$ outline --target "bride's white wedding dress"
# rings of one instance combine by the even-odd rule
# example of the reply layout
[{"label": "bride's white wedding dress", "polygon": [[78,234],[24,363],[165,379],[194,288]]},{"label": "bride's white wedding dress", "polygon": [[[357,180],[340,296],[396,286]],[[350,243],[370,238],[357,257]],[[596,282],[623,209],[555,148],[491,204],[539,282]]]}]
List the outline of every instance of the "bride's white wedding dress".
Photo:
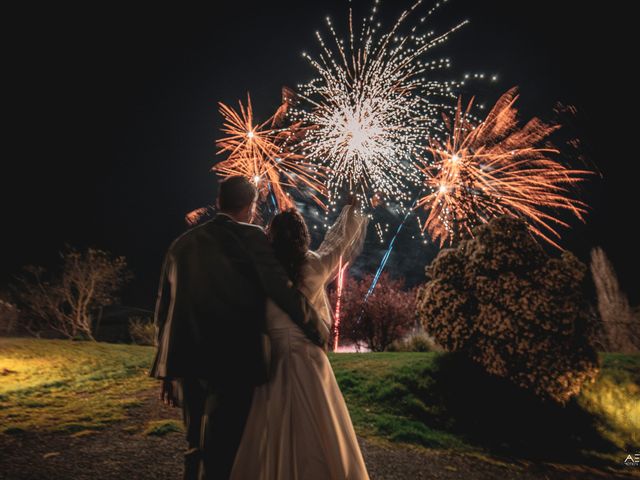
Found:
[{"label": "bride's white wedding dress", "polygon": [[[272,350],[270,382],[256,388],[251,408],[230,478],[237,480],[361,480],[369,478],[346,405],[325,352],[306,338],[303,332],[275,303],[267,301],[267,324]],[[303,284],[299,287],[326,322],[327,328],[331,327],[330,307],[325,287],[337,274],[341,257],[348,262],[359,253],[366,233],[367,218],[357,212],[353,206],[346,206],[317,251],[309,251],[302,272]]]}]

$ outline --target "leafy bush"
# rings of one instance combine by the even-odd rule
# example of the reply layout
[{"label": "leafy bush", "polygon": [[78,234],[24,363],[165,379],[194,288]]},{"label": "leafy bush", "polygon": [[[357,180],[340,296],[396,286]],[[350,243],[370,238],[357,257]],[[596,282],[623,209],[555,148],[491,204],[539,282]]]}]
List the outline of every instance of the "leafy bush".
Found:
[{"label": "leafy bush", "polygon": [[129,332],[133,342],[139,345],[149,345],[153,346],[155,343],[155,327],[152,321],[148,318],[136,317],[131,317],[129,323]]},{"label": "leafy bush", "polygon": [[442,348],[435,343],[434,339],[424,332],[420,331],[411,334],[401,339],[394,341],[387,349],[387,351],[396,352],[423,352],[442,351]]},{"label": "leafy bush", "polygon": [[532,391],[539,397],[565,403],[579,392],[583,384],[594,379],[599,371],[597,356],[593,343],[597,326],[589,310],[584,293],[586,267],[569,252],[565,252],[558,258],[549,256],[531,236],[524,222],[511,218],[499,218],[475,229],[474,238],[462,242],[457,249],[444,249],[426,270],[428,280],[419,293],[418,310],[424,327],[445,349],[461,352],[484,368],[488,373],[509,379],[519,386]]}]

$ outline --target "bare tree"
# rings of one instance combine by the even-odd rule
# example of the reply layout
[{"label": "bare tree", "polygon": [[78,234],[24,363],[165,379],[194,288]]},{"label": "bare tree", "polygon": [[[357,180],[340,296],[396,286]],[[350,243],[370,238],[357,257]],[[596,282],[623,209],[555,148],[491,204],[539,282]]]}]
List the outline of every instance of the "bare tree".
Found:
[{"label": "bare tree", "polygon": [[591,271],[597,294],[598,308],[602,322],[606,345],[609,350],[624,353],[638,352],[640,348],[639,326],[640,322],[633,312],[626,297],[619,284],[617,276],[613,267],[602,248],[598,247],[591,250]]},{"label": "bare tree", "polygon": [[61,252],[62,268],[60,275],[49,280],[43,267],[27,267],[23,276],[18,279],[19,285],[17,291],[19,299],[32,318],[31,322],[41,321],[48,327],[69,338],[84,335],[94,341],[93,331],[92,312],[99,308],[114,303],[119,290],[131,277],[124,257],[113,257],[107,252],[93,248],[82,252],[69,247],[65,251]]},{"label": "bare tree", "polygon": [[0,334],[11,334],[15,329],[18,317],[18,310],[16,306],[11,302],[9,300],[5,300],[1,294],[0,297]]}]

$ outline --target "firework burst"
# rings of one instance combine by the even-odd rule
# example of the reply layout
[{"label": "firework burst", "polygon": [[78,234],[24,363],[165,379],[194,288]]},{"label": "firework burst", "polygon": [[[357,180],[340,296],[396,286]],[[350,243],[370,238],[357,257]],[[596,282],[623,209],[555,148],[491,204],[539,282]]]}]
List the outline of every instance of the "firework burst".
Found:
[{"label": "firework burst", "polygon": [[287,105],[286,100],[274,115],[261,124],[255,123],[250,96],[248,94],[246,106],[239,102],[239,112],[220,102],[219,109],[224,121],[221,131],[225,136],[217,141],[218,154],[227,154],[227,158],[212,168],[221,176],[242,175],[252,180],[260,190],[262,200],[272,194],[279,209],[290,208],[294,206],[291,196],[286,190],[290,188],[300,189],[307,188],[311,197],[321,206],[325,206],[321,199],[325,192],[321,169],[305,161],[303,157],[288,148],[290,141],[295,135],[291,129],[275,127]]},{"label": "firework burst", "polygon": [[472,228],[497,216],[508,215],[525,219],[533,233],[558,248],[556,240],[560,238],[557,228],[568,224],[551,212],[564,211],[574,215],[581,220],[586,212],[586,205],[570,196],[570,187],[583,180],[590,171],[569,169],[552,158],[560,152],[548,143],[549,136],[561,126],[534,118],[523,126],[519,125],[515,103],[518,97],[517,88],[512,88],[501,97],[482,122],[476,123],[470,115],[473,100],[464,109],[460,99],[453,120],[445,117],[445,123],[450,131],[444,143],[433,139],[427,149],[433,158],[424,164],[422,170],[426,177],[425,186],[429,193],[419,199],[417,206],[425,208],[429,213],[423,227],[440,246],[471,234]]},{"label": "firework burst", "polygon": [[[399,203],[402,207],[411,195],[411,189],[422,182],[420,172],[415,164],[415,159],[432,133],[441,123],[438,111],[443,105],[435,100],[453,96],[457,82],[440,82],[427,78],[430,71],[449,67],[449,60],[445,58],[433,60],[424,59],[427,52],[447,39],[448,35],[462,26],[465,21],[440,36],[433,33],[417,34],[415,25],[408,35],[399,34],[400,28],[408,17],[421,4],[421,0],[402,13],[389,32],[378,35],[380,24],[376,22],[375,15],[380,3],[376,0],[370,15],[365,18],[360,29],[353,29],[353,11],[349,11],[349,38],[347,42],[339,38],[329,17],[327,24],[332,37],[331,48],[324,40],[320,32],[316,33],[322,51],[317,59],[303,53],[317,73],[317,78],[298,88],[302,106],[291,109],[292,118],[309,127],[300,143],[301,153],[310,161],[328,168],[327,185],[330,203],[344,188],[359,196],[367,206],[373,195],[380,194]],[[422,18],[421,22],[434,13],[435,7]]]}]

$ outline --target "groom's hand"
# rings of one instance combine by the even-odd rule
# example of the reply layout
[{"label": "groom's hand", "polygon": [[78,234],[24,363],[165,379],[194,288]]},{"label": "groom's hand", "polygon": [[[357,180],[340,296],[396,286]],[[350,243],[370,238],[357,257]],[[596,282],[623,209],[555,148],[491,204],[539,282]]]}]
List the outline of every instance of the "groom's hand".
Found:
[{"label": "groom's hand", "polygon": [[163,403],[172,407],[178,406],[179,400],[179,387],[176,380],[165,378],[162,382],[160,397]]}]

